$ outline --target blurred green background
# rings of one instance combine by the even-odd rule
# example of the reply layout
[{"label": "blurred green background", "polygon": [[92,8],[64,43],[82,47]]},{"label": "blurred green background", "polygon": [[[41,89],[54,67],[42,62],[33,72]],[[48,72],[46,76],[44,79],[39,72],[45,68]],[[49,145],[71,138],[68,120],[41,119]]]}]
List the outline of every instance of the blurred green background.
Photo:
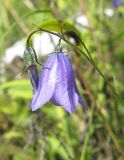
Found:
[{"label": "blurred green background", "polygon": [[[111,0],[44,0],[0,0],[0,87],[0,160],[124,160],[124,85],[124,2],[122,1],[121,6],[114,6]],[[74,113],[70,115],[61,107],[56,107],[49,102],[35,112],[31,112],[29,107],[32,96],[32,91],[30,83],[27,76],[27,72],[24,72],[21,77],[18,76],[20,72],[23,72],[23,60],[19,53],[22,51],[20,47],[7,53],[7,49],[12,47],[17,42],[23,39],[23,43],[25,44],[26,38],[35,27],[34,25],[39,25],[48,30],[59,32],[62,30],[70,41],[79,48],[81,52],[79,52],[71,46],[64,43],[62,43],[63,48],[68,54],[71,59],[77,79],[76,79],[80,92],[88,107],[88,109],[85,113],[79,105]],[[87,47],[89,51],[89,54],[81,43],[79,44],[78,39],[74,33],[75,33],[80,37]],[[40,62],[44,63],[44,56],[39,54],[38,57]],[[83,53],[92,56],[93,60],[89,61]],[[40,34],[42,41],[46,41],[47,48],[49,48],[49,43]],[[54,41],[54,48],[57,44]],[[54,49],[49,51],[49,53],[54,51]],[[38,67],[39,72],[42,70]],[[40,52],[44,52],[42,48]],[[8,60],[12,59],[11,62],[6,60]]]}]

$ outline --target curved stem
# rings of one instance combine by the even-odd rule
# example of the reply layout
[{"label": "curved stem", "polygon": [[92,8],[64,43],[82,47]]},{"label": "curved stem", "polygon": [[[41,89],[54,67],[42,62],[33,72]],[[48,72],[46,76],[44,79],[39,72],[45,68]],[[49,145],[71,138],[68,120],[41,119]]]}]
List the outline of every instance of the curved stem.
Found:
[{"label": "curved stem", "polygon": [[[82,44],[85,49],[87,53],[87,54],[80,48],[76,46],[66,39],[65,38],[62,34],[60,34],[50,31],[44,29],[40,27],[38,27],[38,29],[30,33],[27,39],[27,44],[29,47],[29,43],[31,36],[37,32],[41,31],[41,32],[43,31],[49,33],[58,37],[62,40],[66,42],[67,44],[71,46],[78,51],[83,54],[88,61],[90,61],[90,63],[94,66],[97,71],[103,78],[107,83],[111,89],[112,89],[114,94],[121,102],[123,105],[123,101],[121,100],[119,95],[118,95],[113,87],[105,77],[104,75],[97,66],[95,62],[90,54],[90,53],[83,41],[79,38],[80,43]],[[106,123],[106,127],[109,133],[111,138],[112,138],[114,144],[117,149],[118,153],[120,153],[123,157],[122,150],[122,149],[118,142],[116,140],[114,133],[113,134],[112,130],[108,124],[107,120]],[[104,120],[104,116],[102,115],[101,116]]]},{"label": "curved stem", "polygon": [[[31,54],[30,51],[29,46],[30,48],[29,42],[30,44],[30,39],[35,33],[39,31],[39,29],[36,30],[32,32],[31,33],[28,37],[26,43],[26,45],[30,54]],[[38,64],[44,66],[38,62],[37,55],[34,49],[33,49],[35,57],[35,59],[37,63]]]},{"label": "curved stem", "polygon": [[88,54],[88,55],[82,50],[78,47],[76,46],[72,43],[66,39],[65,38],[63,35],[64,34],[60,34],[50,31],[46,30],[38,26],[38,29],[30,33],[27,39],[27,44],[29,47],[29,43],[31,36],[37,32],[41,31],[46,32],[50,34],[54,35],[58,37],[64,41],[69,45],[73,47],[81,53],[83,53],[83,54],[87,60],[89,60],[92,65],[94,66],[97,71],[102,77],[113,91],[114,95],[116,95],[122,104],[123,104],[123,102],[118,94],[115,90],[114,88],[105,77],[104,75],[97,66],[92,57],[90,54],[90,53],[83,41],[79,38],[79,35],[78,37],[80,42],[84,47],[86,51]]}]

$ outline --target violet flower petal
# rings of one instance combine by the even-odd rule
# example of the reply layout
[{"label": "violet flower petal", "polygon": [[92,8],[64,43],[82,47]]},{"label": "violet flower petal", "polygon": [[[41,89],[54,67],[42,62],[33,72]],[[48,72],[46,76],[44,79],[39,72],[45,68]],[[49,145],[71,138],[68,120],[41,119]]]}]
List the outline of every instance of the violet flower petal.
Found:
[{"label": "violet flower petal", "polygon": [[86,112],[87,108],[86,104],[80,95],[79,93],[78,95],[78,100],[80,104]]},{"label": "violet flower petal", "polygon": [[72,86],[74,87],[68,90],[74,90],[75,94],[75,96],[78,95],[78,101],[85,110],[87,108],[85,103],[81,96],[80,95],[76,84],[75,77],[73,70],[72,65],[69,58],[64,56],[65,64],[66,64],[66,68],[68,68],[68,83],[70,83],[70,87],[72,87]]},{"label": "violet flower petal", "polygon": [[60,105],[56,99],[55,99],[54,95],[53,95],[50,100],[54,105],[59,106],[60,106]]},{"label": "violet flower petal", "polygon": [[44,65],[44,68],[43,68],[41,76],[40,76],[38,89],[31,102],[31,107],[32,111],[34,111],[43,105],[52,97],[54,90],[56,82],[57,77],[55,76],[57,76],[57,72],[58,62],[57,56],[54,55],[56,54],[51,54],[47,60]]},{"label": "violet flower petal", "polygon": [[[75,91],[74,81],[74,77],[72,67],[70,63],[68,60],[67,62],[64,60],[67,59],[66,55],[65,55],[62,53],[58,53],[58,57],[59,61],[58,66],[58,73],[57,71],[58,77],[54,93],[52,99],[51,97],[51,102],[55,104],[55,105],[58,104],[64,107],[65,110],[71,113],[72,112],[73,112],[78,104],[78,95]],[[67,68],[67,67],[66,63],[69,63],[70,64],[69,67],[71,67],[72,68]]]},{"label": "violet flower petal", "polygon": [[121,4],[121,0],[113,0],[112,2],[114,7],[119,7]]}]

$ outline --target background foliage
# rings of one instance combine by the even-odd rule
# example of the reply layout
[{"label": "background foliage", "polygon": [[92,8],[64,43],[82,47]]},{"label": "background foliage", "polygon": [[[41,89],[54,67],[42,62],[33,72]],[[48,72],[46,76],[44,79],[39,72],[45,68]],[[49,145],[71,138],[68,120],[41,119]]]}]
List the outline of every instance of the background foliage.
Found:
[{"label": "background foliage", "polygon": [[[114,7],[111,0],[76,0],[72,2],[71,0],[48,0],[44,1],[38,0],[0,0],[0,13],[1,17],[0,22],[0,49],[1,61],[0,108],[0,159],[5,160],[59,160],[124,160],[124,155],[124,86],[124,43],[124,2],[118,7]],[[80,51],[65,43],[63,45],[72,61],[77,79],[77,82],[79,89],[87,104],[88,109],[85,113],[79,105],[76,110],[71,116],[63,110],[63,108],[54,106],[50,103],[48,103],[42,108],[33,113],[30,111],[29,104],[32,97],[32,93],[30,84],[26,72],[22,79],[15,79],[17,73],[24,68],[21,57],[16,59],[10,64],[6,64],[2,59],[2,55],[4,57],[5,49],[12,45],[16,41],[27,37],[34,28],[32,24],[39,25],[48,30],[60,32],[62,27],[63,32],[68,33],[68,39],[70,42],[70,36],[74,41],[74,45],[80,49]],[[77,23],[78,16],[82,14],[86,16],[88,21],[87,27]],[[79,36],[88,48],[91,58],[87,59],[89,55],[83,45],[78,42],[78,38],[74,35],[76,34]],[[107,15],[107,9],[111,9],[112,13],[112,16]]]}]

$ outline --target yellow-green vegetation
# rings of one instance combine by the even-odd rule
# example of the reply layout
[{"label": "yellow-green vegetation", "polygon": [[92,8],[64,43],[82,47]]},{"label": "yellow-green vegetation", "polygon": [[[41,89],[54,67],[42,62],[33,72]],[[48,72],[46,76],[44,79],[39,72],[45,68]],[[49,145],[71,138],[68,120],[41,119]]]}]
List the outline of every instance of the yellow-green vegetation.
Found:
[{"label": "yellow-green vegetation", "polygon": [[[76,1],[68,0],[53,0],[49,1],[35,0],[0,0],[0,63],[1,69],[0,74],[0,160],[110,160],[124,160],[124,70],[124,2],[122,2],[121,6],[113,6],[112,0],[80,0]],[[65,42],[62,45],[71,59],[76,75],[78,87],[82,96],[85,100],[88,109],[84,112],[79,105],[73,114],[67,114],[61,106],[55,106],[49,102],[35,112],[31,112],[30,107],[30,102],[32,98],[32,92],[31,85],[27,76],[27,71],[23,69],[23,63],[21,57],[8,64],[1,59],[5,55],[5,50],[17,41],[21,39],[27,39],[28,35],[38,27],[42,27],[44,29],[54,32],[61,33],[64,37]],[[22,70],[22,75],[21,79],[16,79],[17,75]],[[43,63],[45,59],[42,57],[38,57],[40,62]],[[82,15],[83,17],[79,23],[77,19]],[[39,74],[43,68],[38,66]],[[88,24],[84,25],[84,20],[87,20]],[[33,37],[30,42],[32,46]]]}]

